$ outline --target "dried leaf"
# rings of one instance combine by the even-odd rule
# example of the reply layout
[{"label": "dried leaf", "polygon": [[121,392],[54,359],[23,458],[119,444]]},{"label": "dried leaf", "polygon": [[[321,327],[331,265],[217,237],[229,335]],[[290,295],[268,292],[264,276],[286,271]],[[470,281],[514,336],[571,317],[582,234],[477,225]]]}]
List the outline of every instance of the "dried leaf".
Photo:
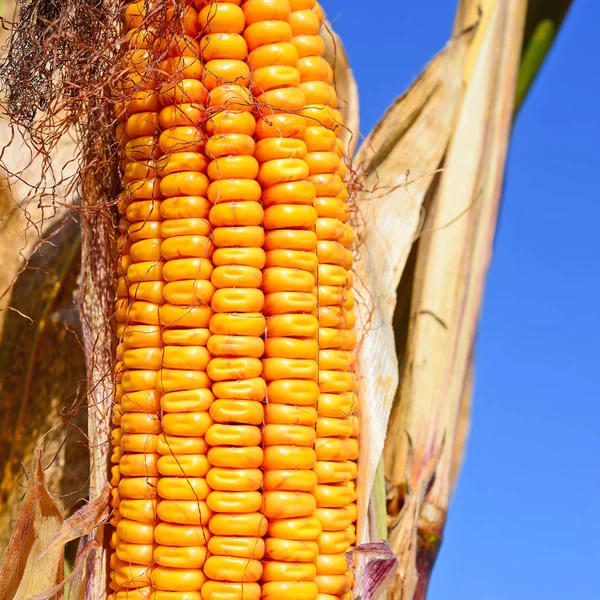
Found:
[{"label": "dried leaf", "polygon": [[[0,431],[0,553],[9,539],[22,497],[22,490],[18,482],[23,462],[29,462],[34,449],[50,429],[55,431],[44,440],[45,455],[51,464],[48,478],[52,492],[63,499],[57,501],[65,512],[74,499],[68,495],[85,488],[88,478],[87,453],[83,442],[86,425],[85,414],[67,415],[66,410],[77,401],[78,386],[86,379],[83,354],[76,335],[79,320],[74,302],[80,251],[78,225],[71,219],[62,224],[62,218],[43,231],[44,235],[52,238],[51,242],[44,244],[28,256],[27,263],[10,264],[2,273],[2,284],[8,286],[14,280],[4,300],[4,307],[15,307],[14,311],[0,310],[0,411],[13,426]],[[18,255],[25,237],[14,235],[25,227],[21,209],[17,209],[12,217],[0,224],[0,248],[6,256]],[[62,424],[69,419],[75,427]],[[20,313],[26,314],[31,321],[25,320]],[[35,233],[29,237],[40,240]],[[8,206],[15,206],[10,199]]]},{"label": "dried leaf", "polygon": [[[445,439],[445,446],[431,486],[419,510],[418,581],[415,600],[424,599],[430,574],[441,542],[451,490],[451,478],[461,404],[467,392],[474,343],[486,275],[490,262],[499,206],[506,153],[512,122],[515,91],[526,6],[517,0],[499,0],[481,4],[483,13],[463,71],[466,88],[460,111],[444,162],[438,186],[431,190],[431,205],[418,247],[412,291],[410,322],[402,384],[385,455],[387,476],[394,488],[412,487],[421,479]],[[404,533],[394,529],[390,536],[390,545],[401,556]],[[406,439],[393,434],[399,430],[407,430],[413,443],[414,461]],[[395,589],[392,599],[414,598],[401,589]]]},{"label": "dried leaf", "polygon": [[[395,581],[390,590],[390,596],[403,600],[413,600],[419,581],[417,567],[419,518],[425,499],[426,494],[432,483],[443,452],[444,445],[443,440],[437,450],[425,466],[414,486],[409,484],[402,509],[390,531],[390,537],[393,541],[393,550],[399,558],[399,566],[395,576]],[[415,457],[412,442],[407,434],[407,442],[409,449],[407,465],[407,476],[410,475]]]},{"label": "dried leaf", "polygon": [[392,323],[396,299],[396,290],[410,250],[419,227],[424,199],[443,157],[452,130],[462,93],[460,75],[470,36],[466,35],[453,41],[432,62],[407,93],[397,100],[361,147],[356,158],[355,168],[365,174],[363,188],[357,199],[358,211],[365,224],[358,231],[359,244],[354,268],[357,275],[356,294],[358,300],[358,330],[362,340],[359,352],[361,383],[361,403],[369,409],[361,411],[361,449],[358,486],[359,510],[358,540],[360,544],[370,541],[367,508],[375,474],[383,448],[387,424],[398,382],[398,368]]},{"label": "dried leaf", "polygon": [[[483,288],[495,227],[495,216],[488,213],[488,203],[497,206],[500,190],[498,178],[503,173],[503,162],[496,164],[496,153],[505,154],[513,107],[507,100],[514,87],[516,72],[514,60],[522,33],[522,20],[513,15],[510,28],[506,21],[513,10],[510,2],[498,2],[489,23],[489,34],[484,38],[479,58],[474,65],[473,77],[469,84],[445,163],[444,169],[420,243],[413,295],[411,329],[408,350],[409,360],[405,371],[398,409],[404,416],[402,423],[413,439],[417,457],[411,477],[416,480],[422,467],[436,450],[443,435],[447,438],[446,456],[442,458],[434,486],[448,498],[450,458],[454,444],[456,420],[466,381]],[[406,468],[406,440],[400,437],[397,444],[391,443],[387,449],[391,469],[388,475],[393,484],[401,484]],[[508,70],[512,79],[512,89],[503,84]],[[512,55],[513,60],[505,64],[504,55]],[[487,172],[487,166],[493,166],[496,173],[492,172]],[[498,116],[502,119],[503,130],[499,128]],[[481,219],[484,213],[494,220]],[[479,242],[481,251],[474,251]],[[492,187],[495,197],[490,198]],[[504,110],[502,98],[507,102]]]},{"label": "dried leaf", "polygon": [[[86,210],[82,214],[82,260],[79,302],[88,379],[88,431],[90,454],[90,502],[101,497],[108,482],[108,470],[112,411],[114,403],[114,383],[112,377],[115,336],[112,327],[112,319],[114,312],[114,231],[111,215],[105,209],[105,182],[109,179],[101,169],[96,173],[87,171],[83,183],[83,199]],[[99,549],[88,571],[85,594],[86,600],[102,600],[106,597],[107,561],[104,527],[98,527],[97,534]],[[98,125],[108,129],[113,119],[106,113],[104,123]],[[104,149],[107,155],[102,164],[104,169],[110,168],[109,151]],[[100,156],[100,149],[89,149],[94,156]]]},{"label": "dried leaf", "polygon": [[[93,597],[87,592],[92,589],[91,593],[95,593],[94,589],[95,581],[91,576],[96,570],[97,556],[101,554],[99,545],[92,533],[80,539],[79,550],[76,559],[76,567],[73,572],[73,576],[69,582],[68,588],[66,588],[65,600],[84,600],[86,596]],[[104,587],[100,596],[96,596],[98,600],[102,600],[107,595]]]},{"label": "dried leaf", "polygon": [[354,594],[357,599],[364,600],[374,600],[384,592],[394,577],[398,566],[398,560],[386,541],[361,544],[345,554],[350,568],[355,575],[355,589]]},{"label": "dried leaf", "polygon": [[[85,365],[77,337],[80,327],[74,298],[79,268],[79,227],[73,219],[65,219],[67,212],[62,206],[50,206],[41,193],[33,195],[27,182],[53,185],[52,174],[72,175],[73,141],[66,136],[48,158],[54,167],[42,183],[42,156],[31,162],[31,154],[24,149],[23,131],[12,130],[4,116],[0,115],[0,149],[12,141],[11,146],[3,151],[0,172],[0,250],[2,257],[0,272],[0,412],[13,426],[0,431],[0,555],[7,545],[25,492],[18,480],[22,472],[22,463],[29,464],[35,447],[44,444],[47,484],[62,512],[67,512],[73,500],[72,494],[86,488],[88,477],[87,451],[84,444],[86,425],[86,411],[67,411],[77,400],[78,385],[85,380]],[[10,18],[15,10],[15,0],[7,0],[2,7],[3,16]],[[0,33],[0,39],[5,41],[10,29],[6,25]],[[18,177],[7,175],[22,171]],[[3,42],[2,54],[8,50]]]},{"label": "dried leaf", "polygon": [[85,587],[85,583],[84,576],[86,568],[86,564],[93,560],[98,549],[98,544],[95,540],[86,545],[78,556],[72,572],[62,582],[40,594],[28,598],[28,600],[49,600],[65,590],[68,590],[64,600],[80,600],[83,596],[83,591]]},{"label": "dried leaf", "polygon": [[87,504],[68,518],[63,524],[60,529],[51,541],[47,549],[44,553],[45,554],[53,549],[66,545],[69,541],[77,539],[92,532],[94,529],[108,517],[109,509],[110,492],[111,488],[108,484],[101,495],[93,501]]},{"label": "dried leaf", "polygon": [[46,489],[42,464],[43,449],[39,448],[34,451],[29,477],[28,489],[16,523],[0,569],[0,600],[26,600],[36,594],[52,587],[63,580],[63,548],[56,548],[41,559],[41,554],[60,527],[63,521],[59,510]]}]

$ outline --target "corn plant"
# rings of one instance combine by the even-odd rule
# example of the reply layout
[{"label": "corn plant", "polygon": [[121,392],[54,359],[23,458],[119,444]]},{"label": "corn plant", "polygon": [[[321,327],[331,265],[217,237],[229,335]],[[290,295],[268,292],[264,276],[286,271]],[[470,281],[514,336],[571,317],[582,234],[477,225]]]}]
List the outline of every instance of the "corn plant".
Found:
[{"label": "corn plant", "polygon": [[[3,476],[0,482],[0,543],[5,547],[0,598],[115,600],[366,600],[386,592],[394,599],[423,600],[438,551],[469,428],[474,342],[499,209],[511,125],[568,9],[569,1],[460,0],[451,39],[404,95],[400,96],[356,151],[360,133],[358,91],[343,45],[316,0],[136,0],[29,0],[21,4],[11,27],[2,68],[4,106],[0,237],[7,257],[0,351],[2,401],[16,426],[1,435]],[[18,465],[28,461],[27,493],[21,499]],[[65,488],[87,498],[78,504],[58,493]],[[17,244],[7,233],[18,227],[25,235]],[[33,322],[28,336],[20,333],[25,318]]]}]

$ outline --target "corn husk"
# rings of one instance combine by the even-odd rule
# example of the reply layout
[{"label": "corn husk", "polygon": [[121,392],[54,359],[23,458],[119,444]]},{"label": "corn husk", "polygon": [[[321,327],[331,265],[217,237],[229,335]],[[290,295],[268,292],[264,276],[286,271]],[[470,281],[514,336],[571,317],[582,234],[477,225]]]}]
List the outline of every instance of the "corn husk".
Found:
[{"label": "corn husk", "polygon": [[25,600],[63,580],[63,548],[54,548],[46,554],[44,560],[39,559],[60,527],[63,521],[60,511],[46,489],[42,461],[42,450],[38,449],[34,452],[29,478],[28,489],[8,546],[0,572],[0,600]]},{"label": "corn husk", "polygon": [[359,499],[359,541],[370,541],[367,510],[376,470],[383,450],[389,416],[398,384],[399,369],[392,323],[396,304],[396,291],[412,246],[420,226],[426,196],[434,180],[446,148],[441,141],[450,137],[462,94],[461,72],[471,36],[465,35],[450,43],[444,51],[436,57],[407,93],[398,99],[364,143],[355,160],[356,169],[364,174],[363,187],[357,198],[358,211],[363,222],[359,230],[359,252],[355,267],[357,275],[357,296],[363,301],[359,303],[361,416],[361,454],[359,460]]},{"label": "corn husk", "polygon": [[390,543],[393,549],[404,547],[408,535],[418,542],[412,573],[399,573],[391,598],[423,598],[426,592],[429,575],[441,543],[457,460],[461,456],[465,434],[456,435],[462,407],[469,402],[473,349],[487,272],[490,262],[501,194],[505,160],[512,123],[515,93],[525,19],[526,5],[515,0],[480,2],[482,11],[462,69],[465,90],[437,181],[430,194],[427,214],[416,252],[414,277],[408,283],[412,289],[401,384],[390,428],[395,434],[389,436],[385,451],[386,473],[398,506],[405,504],[412,490],[427,476],[427,490],[419,510],[410,515],[402,512],[391,522]]}]

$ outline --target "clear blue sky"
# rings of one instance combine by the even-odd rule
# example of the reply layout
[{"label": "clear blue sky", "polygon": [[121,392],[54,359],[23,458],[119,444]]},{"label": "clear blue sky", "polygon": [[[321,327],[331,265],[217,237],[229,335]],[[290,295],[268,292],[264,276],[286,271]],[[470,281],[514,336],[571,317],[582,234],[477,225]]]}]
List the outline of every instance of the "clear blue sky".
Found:
[{"label": "clear blue sky", "polygon": [[[430,589],[429,600],[551,600],[598,597],[600,477],[600,326],[598,298],[600,294],[600,192],[599,46],[600,1],[576,0],[546,64],[517,120],[509,156],[503,209],[492,269],[489,277],[478,344],[474,418],[467,459],[451,509],[444,542]],[[362,134],[368,133],[386,107],[404,90],[446,40],[453,18],[455,0],[321,0],[345,43],[361,92]]]}]

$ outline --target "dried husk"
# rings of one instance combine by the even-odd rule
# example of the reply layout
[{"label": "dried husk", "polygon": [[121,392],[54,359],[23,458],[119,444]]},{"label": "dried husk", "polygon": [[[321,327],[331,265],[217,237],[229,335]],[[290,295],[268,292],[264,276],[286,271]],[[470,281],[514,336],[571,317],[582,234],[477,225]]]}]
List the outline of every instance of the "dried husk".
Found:
[{"label": "dried husk", "polygon": [[[427,215],[418,245],[414,278],[410,283],[412,290],[405,359],[399,395],[390,426],[391,431],[385,451],[386,474],[393,491],[393,506],[402,506],[410,489],[427,473],[434,457],[443,449],[415,525],[418,533],[417,578],[412,589],[406,589],[406,579],[398,580],[391,593],[392,598],[425,598],[429,578],[441,541],[456,468],[456,457],[461,455],[465,437],[465,416],[459,438],[457,427],[461,410],[469,402],[473,347],[497,221],[507,147],[511,128],[526,6],[517,0],[483,3],[483,12],[463,68],[465,91],[439,179],[430,196]],[[390,543],[394,549],[403,547],[406,531],[401,513],[392,524]]]},{"label": "dried husk", "polygon": [[[114,224],[104,210],[89,210],[82,213],[82,251],[81,284],[79,294],[79,309],[82,323],[84,346],[88,378],[88,431],[90,458],[90,473],[89,498],[92,502],[103,496],[108,480],[112,409],[114,401],[113,359],[115,338],[112,327],[112,315],[114,311],[113,240]],[[87,564],[85,598],[89,600],[101,600],[106,597],[107,561],[107,531],[105,527],[99,527],[85,538],[86,542],[97,542],[98,549],[93,558]],[[93,208],[104,203],[102,189],[92,180],[88,180],[84,197],[84,207]]]},{"label": "dried husk", "polygon": [[347,55],[340,37],[336,34],[329,22],[325,20],[321,32],[321,36],[325,42],[325,58],[333,68],[335,86],[339,104],[339,109],[343,117],[344,129],[341,134],[346,150],[347,157],[350,161],[354,155],[360,136],[360,117],[358,87],[349,63]]},{"label": "dried husk", "polygon": [[358,194],[357,207],[362,222],[358,232],[359,242],[356,263],[359,327],[361,342],[359,357],[361,381],[361,452],[359,460],[359,539],[361,543],[370,541],[367,508],[376,471],[383,449],[388,419],[398,384],[398,364],[392,323],[396,304],[396,290],[422,218],[424,202],[445,152],[444,140],[449,140],[462,94],[460,74],[471,36],[467,34],[452,41],[432,62],[407,93],[397,100],[361,147],[355,161],[356,170],[363,174],[362,189]]},{"label": "dried husk", "polygon": [[[39,558],[60,527],[63,520],[60,511],[46,489],[42,461],[44,452],[38,447],[33,454],[28,489],[8,546],[0,572],[0,600],[27,600],[32,596],[45,590],[61,582],[63,578],[63,548],[55,548],[46,554],[44,561]],[[63,594],[58,594],[56,598],[61,599]]]},{"label": "dried husk", "polygon": [[[3,171],[0,175],[0,250],[2,254],[0,273],[0,406],[5,421],[12,424],[0,432],[0,558],[11,535],[26,488],[25,470],[30,468],[34,450],[43,443],[48,489],[62,514],[67,514],[76,500],[87,495],[88,465],[85,443],[86,410],[76,410],[82,384],[85,380],[85,367],[78,339],[80,331],[79,317],[75,300],[79,267],[80,239],[78,222],[68,217],[65,208],[46,202],[41,196],[31,199],[31,186],[42,183],[42,160],[37,156],[34,161],[19,131],[12,131],[4,114],[0,118],[0,148],[12,143],[2,154]],[[47,173],[43,185],[52,185],[55,181],[51,175],[62,172],[68,178],[75,168],[69,164],[73,153],[73,141],[64,137],[49,158],[54,172]],[[9,19],[15,8],[15,0],[7,0],[1,7],[3,16]],[[4,48],[8,31],[4,27],[0,33],[0,43]],[[19,177],[9,176],[6,172],[19,173]]]},{"label": "dried husk", "polygon": [[5,421],[12,424],[0,432],[0,557],[10,536],[24,494],[23,465],[29,468],[34,449],[44,441],[44,458],[48,467],[49,490],[65,515],[78,497],[87,496],[88,465],[85,444],[86,417],[85,410],[77,410],[82,385],[85,381],[85,367],[78,339],[80,331],[79,318],[75,300],[80,249],[79,225],[72,219],[65,220],[64,212],[47,218],[38,207],[18,205],[22,187],[4,178],[0,195],[0,248],[4,257],[0,277],[0,405]]}]

